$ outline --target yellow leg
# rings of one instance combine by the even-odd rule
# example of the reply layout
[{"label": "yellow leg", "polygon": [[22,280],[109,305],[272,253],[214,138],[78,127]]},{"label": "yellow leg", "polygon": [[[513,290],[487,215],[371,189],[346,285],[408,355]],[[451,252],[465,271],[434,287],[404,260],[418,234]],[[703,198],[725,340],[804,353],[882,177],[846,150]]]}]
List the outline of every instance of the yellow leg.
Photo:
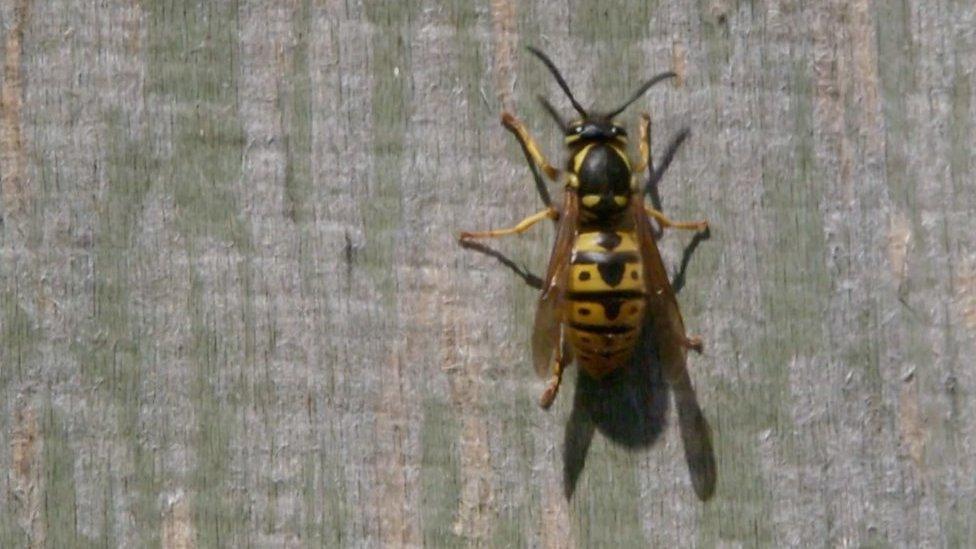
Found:
[{"label": "yellow leg", "polygon": [[649,206],[645,206],[645,209],[648,215],[658,221],[662,228],[672,228],[689,230],[704,231],[708,229],[708,222],[704,220],[700,221],[686,222],[677,222],[670,219],[661,212]]},{"label": "yellow leg", "polygon": [[522,233],[543,219],[558,219],[558,213],[556,209],[549,207],[524,219],[512,228],[475,232],[462,232],[459,236],[461,241],[480,238],[490,238]]},{"label": "yellow leg", "polygon": [[642,172],[647,169],[651,152],[650,129],[651,121],[649,113],[642,113],[639,125],[639,160],[633,169],[633,173],[637,174]]},{"label": "yellow leg", "polygon": [[502,125],[514,134],[528,153],[536,165],[552,180],[556,180],[561,171],[549,164],[543,155],[538,145],[529,134],[523,123],[514,116],[507,112],[503,112],[502,117]]},{"label": "yellow leg", "polygon": [[553,361],[551,378],[540,398],[539,403],[540,407],[544,409],[550,408],[556,397],[561,384],[561,380],[565,367],[565,357],[562,351],[563,345],[562,340],[556,347],[555,356]]},{"label": "yellow leg", "polygon": [[682,343],[687,349],[696,351],[699,355],[703,352],[704,342],[700,335],[694,335],[692,336],[685,336]]}]

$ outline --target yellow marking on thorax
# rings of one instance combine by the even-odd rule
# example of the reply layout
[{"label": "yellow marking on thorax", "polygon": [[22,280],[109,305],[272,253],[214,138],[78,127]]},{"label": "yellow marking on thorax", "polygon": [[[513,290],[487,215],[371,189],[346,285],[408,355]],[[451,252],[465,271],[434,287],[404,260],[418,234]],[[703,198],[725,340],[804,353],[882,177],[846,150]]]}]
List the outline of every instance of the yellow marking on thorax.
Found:
[{"label": "yellow marking on thorax", "polygon": [[[602,196],[595,194],[582,195],[581,202],[585,208],[594,208],[600,201]],[[616,204],[621,207],[625,206],[629,200],[629,196],[625,195],[614,195],[613,199]]]},{"label": "yellow marking on thorax", "polygon": [[[572,160],[573,170],[574,173],[579,173],[583,161],[591,148],[598,143],[590,143],[582,148],[574,155]],[[607,142],[606,145],[613,149],[624,162],[629,171],[633,169],[627,152],[622,148],[620,143],[611,142]]]},{"label": "yellow marking on thorax", "polygon": [[611,142],[607,144],[622,158],[628,169],[628,171],[632,171],[632,168],[629,157],[627,153],[618,143]]},{"label": "yellow marking on thorax", "polygon": [[589,151],[596,143],[592,143],[585,146],[573,156],[573,172],[578,174],[580,170],[582,163]]}]

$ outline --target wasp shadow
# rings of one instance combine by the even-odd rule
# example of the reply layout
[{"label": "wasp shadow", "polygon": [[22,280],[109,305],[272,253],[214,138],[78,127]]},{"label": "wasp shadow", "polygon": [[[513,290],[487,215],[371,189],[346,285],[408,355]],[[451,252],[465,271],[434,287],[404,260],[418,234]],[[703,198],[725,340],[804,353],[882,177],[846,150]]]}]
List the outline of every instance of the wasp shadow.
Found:
[{"label": "wasp shadow", "polygon": [[[629,363],[597,381],[578,369],[572,410],[564,431],[563,457],[564,465],[563,486],[565,497],[570,498],[585,467],[586,459],[594,435],[597,430],[614,443],[633,451],[653,446],[666,427],[670,403],[669,390],[674,396],[686,460],[694,489],[700,499],[707,501],[715,491],[715,461],[710,429],[701,411],[687,371],[682,371],[676,380],[665,380],[652,337],[647,332],[651,323],[646,321],[638,345]],[[463,247],[492,257],[516,274],[528,285],[536,289],[542,289],[542,279],[497,250],[476,241],[461,241]],[[685,272],[698,245],[709,238],[709,233],[698,233],[684,249],[679,270],[672,280],[675,294],[684,286]]]},{"label": "wasp shadow", "polygon": [[612,442],[631,450],[637,450],[649,447],[655,443],[666,426],[669,404],[668,389],[648,333],[650,322],[645,322],[639,343],[631,359],[624,365],[598,380],[578,369],[573,407],[565,429],[563,451],[564,470],[563,485],[565,497],[570,498],[585,467],[586,458],[594,434],[597,430]]},{"label": "wasp shadow", "polygon": [[469,240],[459,240],[460,244],[463,248],[472,250],[489,256],[494,258],[512,271],[524,281],[528,285],[538,290],[542,289],[543,282],[541,278],[531,272],[523,266],[519,265],[501,252],[494,249],[480,242]]},{"label": "wasp shadow", "polygon": [[682,369],[672,380],[665,379],[661,362],[648,330],[649,322],[645,322],[639,345],[626,365],[597,380],[578,369],[573,406],[564,434],[563,459],[564,463],[563,490],[567,499],[571,498],[584,469],[589,448],[595,432],[599,431],[612,442],[632,451],[648,448],[656,442],[667,425],[670,401],[669,392],[673,395],[686,462],[694,491],[701,501],[707,501],[714,493],[717,475],[711,431],[698,403],[696,394],[686,369]]},{"label": "wasp shadow", "polygon": [[706,231],[697,232],[683,250],[682,257],[677,271],[672,280],[672,287],[675,294],[678,295],[685,285],[685,274],[691,259],[701,242],[711,239],[711,229],[706,227]]},{"label": "wasp shadow", "polygon": [[[523,266],[518,264],[503,253],[480,242],[471,240],[460,240],[460,244],[463,248],[472,250],[494,258],[522,279],[526,284],[535,289],[542,290],[543,280]],[[701,242],[711,238],[710,228],[703,232],[696,233],[692,239],[683,251],[679,269],[673,278],[672,286],[676,296],[685,285],[685,274],[692,256]]]},{"label": "wasp shadow", "polygon": [[[629,450],[637,450],[653,446],[667,425],[670,400],[668,396],[669,390],[674,399],[686,462],[694,491],[700,500],[707,501],[714,495],[717,473],[711,430],[698,403],[697,396],[686,368],[671,374],[672,379],[665,379],[663,367],[650,330],[652,322],[645,320],[639,342],[632,356],[624,366],[597,381],[578,368],[573,408],[565,429],[563,453],[564,466],[563,487],[565,498],[571,498],[585,466],[586,458],[595,432],[599,431],[611,441]],[[694,253],[701,242],[710,238],[710,232],[697,233],[683,251],[680,268],[673,278],[672,286],[676,295],[684,286],[686,270]]]}]

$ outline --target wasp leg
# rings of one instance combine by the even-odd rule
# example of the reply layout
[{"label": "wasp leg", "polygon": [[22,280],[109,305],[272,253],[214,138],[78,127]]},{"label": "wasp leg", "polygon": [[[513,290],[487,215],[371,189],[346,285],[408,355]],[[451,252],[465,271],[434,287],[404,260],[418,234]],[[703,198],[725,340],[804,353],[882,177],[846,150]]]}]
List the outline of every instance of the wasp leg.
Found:
[{"label": "wasp leg", "polygon": [[515,226],[510,228],[476,232],[461,232],[459,240],[463,241],[471,239],[498,237],[513,234],[518,234],[524,232],[543,219],[558,219],[558,213],[555,208],[549,207],[524,219]]},{"label": "wasp leg", "polygon": [[634,171],[635,174],[647,169],[648,173],[648,180],[643,191],[650,196],[656,208],[660,208],[660,199],[657,188],[659,182],[675,157],[679,148],[690,135],[690,129],[684,128],[673,138],[666,148],[659,167],[655,168],[652,151],[652,127],[650,115],[646,112],[641,114],[641,120],[639,126],[640,137],[639,148],[640,160]]},{"label": "wasp leg", "polygon": [[695,335],[690,336],[685,336],[682,342],[686,349],[693,350],[699,354],[703,353],[704,342],[701,336]]},{"label": "wasp leg", "polygon": [[556,355],[554,358],[552,368],[552,376],[549,381],[539,400],[540,407],[544,409],[549,409],[553,403],[558,393],[561,383],[562,376],[565,369],[566,361],[566,357],[562,350],[561,344],[556,347]]},{"label": "wasp leg", "polygon": [[[655,168],[652,150],[652,127],[650,115],[646,112],[641,114],[639,151],[641,157],[634,173],[639,173],[646,168],[648,173],[648,178],[642,192],[650,197],[655,210],[661,210],[661,201],[658,189],[658,184],[674,159],[679,148],[689,136],[691,131],[687,128],[683,128],[671,141],[666,148],[659,166]],[[707,230],[707,226],[696,230]],[[661,233],[655,232],[656,237]]]},{"label": "wasp leg", "polygon": [[557,180],[560,171],[549,163],[542,154],[538,145],[528,132],[524,124],[513,115],[507,112],[503,112],[501,117],[503,126],[514,134],[533,161],[551,180]]},{"label": "wasp leg", "polygon": [[653,162],[651,156],[651,119],[649,114],[645,112],[640,114],[639,133],[640,137],[639,144],[639,160],[637,164],[633,169],[633,173],[637,174],[649,168],[651,173],[653,173]]},{"label": "wasp leg", "polygon": [[707,231],[709,227],[708,222],[704,220],[700,221],[683,222],[673,221],[661,212],[649,206],[645,206],[645,210],[649,216],[653,217],[660,224],[662,228],[671,228],[689,230],[695,230],[701,232]]},{"label": "wasp leg", "polygon": [[526,143],[520,140],[519,143],[524,157],[532,175],[534,185],[545,207],[550,207],[552,204],[552,199],[545,180],[542,171],[536,163],[533,157],[532,151],[527,147]]}]

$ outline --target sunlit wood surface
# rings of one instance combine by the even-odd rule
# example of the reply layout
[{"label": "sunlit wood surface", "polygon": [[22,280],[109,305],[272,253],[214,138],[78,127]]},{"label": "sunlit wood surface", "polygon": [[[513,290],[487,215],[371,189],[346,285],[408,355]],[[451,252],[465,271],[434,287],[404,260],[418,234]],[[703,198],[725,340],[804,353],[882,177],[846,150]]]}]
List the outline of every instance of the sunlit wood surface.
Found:
[{"label": "sunlit wood surface", "polygon": [[[967,0],[745,2],[732,0],[562,1],[114,0],[94,2],[2,0],[0,94],[0,543],[2,547],[418,546],[967,546],[976,535],[976,187],[974,182],[976,7]],[[706,353],[688,360],[701,405],[714,430],[719,472],[717,496],[704,506],[693,496],[675,425],[649,450],[630,453],[596,436],[572,501],[562,496],[562,442],[575,384],[575,368],[552,411],[534,405],[542,386],[530,370],[529,332],[536,292],[496,259],[456,246],[457,231],[505,227],[537,209],[539,200],[517,144],[498,122],[503,107],[520,115],[554,161],[562,161],[559,135],[534,96],[542,92],[568,115],[570,105],[525,45],[538,45],[554,58],[585,105],[613,106],[651,74],[673,68],[680,82],[655,88],[624,115],[632,129],[641,110],[652,112],[657,148],[686,125],[693,131],[659,188],[665,210],[676,219],[709,218],[713,235],[694,249],[679,294],[689,332],[703,335]],[[525,235],[490,244],[537,275],[543,272],[553,230],[544,224]],[[674,272],[690,234],[667,233],[660,244]]]}]

